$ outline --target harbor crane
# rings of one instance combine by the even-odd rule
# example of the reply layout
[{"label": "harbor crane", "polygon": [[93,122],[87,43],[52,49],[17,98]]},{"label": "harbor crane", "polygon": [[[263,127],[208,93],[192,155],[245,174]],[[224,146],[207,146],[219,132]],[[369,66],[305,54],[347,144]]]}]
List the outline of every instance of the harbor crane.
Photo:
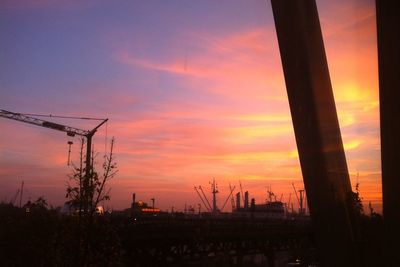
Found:
[{"label": "harbor crane", "polygon": [[[300,215],[304,215],[305,214],[305,210],[303,204],[304,204],[304,200],[305,190],[303,189],[301,189],[297,191],[294,185],[294,183],[292,183],[292,186],[294,190],[296,198],[297,198],[299,205],[299,213]],[[299,195],[296,193],[299,192]]]},{"label": "harbor crane", "polygon": [[[213,197],[212,202],[212,206],[210,203],[201,186],[196,187],[194,185],[194,189],[202,202],[204,206],[207,210],[209,212],[214,216],[224,209],[230,198],[232,201],[233,199],[232,195],[236,187],[234,186],[232,187],[229,183],[230,191],[230,192],[223,205],[220,211],[217,207],[217,203],[216,194],[219,193],[215,179],[214,177],[213,180],[209,183],[211,186],[211,192]],[[234,206],[232,206],[232,210],[234,210]]]},{"label": "harbor crane", "polygon": [[[225,207],[228,202],[229,199],[231,199],[231,202],[233,206],[234,204],[233,193],[235,189],[235,186],[233,186],[233,189],[229,183],[230,188],[230,192],[228,196],[221,209],[221,211],[223,211]],[[234,208],[232,205],[232,210],[234,210]]]},{"label": "harbor crane", "polygon": [[[232,213],[235,209],[236,211],[236,206],[235,201],[232,193],[231,195],[230,193],[231,197],[231,201]],[[234,188],[232,190],[232,187],[230,183],[229,182],[229,187],[231,192],[233,192]]]},{"label": "harbor crane", "polygon": [[[69,126],[44,120],[23,114],[0,109],[0,117],[18,121],[50,129],[65,132],[67,133],[67,135],[72,137],[76,135],[86,138],[86,145],[85,178],[84,176],[82,195],[84,202],[83,209],[84,213],[88,212],[89,199],[90,195],[89,185],[90,181],[92,167],[91,156],[92,139],[96,132],[99,127],[100,127],[108,121],[108,119],[98,119],[102,121],[98,125],[90,130],[84,130]],[[77,118],[73,117],[60,117],[63,118]],[[81,119],[91,119],[89,118],[78,118]],[[53,117],[50,114],[49,117]]]},{"label": "harbor crane", "polygon": [[[212,209],[210,203],[207,198],[206,195],[205,195],[203,190],[199,184],[199,187],[196,187],[195,185],[194,189],[199,197],[201,201],[202,202],[203,202],[204,206],[204,208],[205,206],[208,211],[212,211],[210,210]],[[201,191],[202,195],[200,193]]]}]

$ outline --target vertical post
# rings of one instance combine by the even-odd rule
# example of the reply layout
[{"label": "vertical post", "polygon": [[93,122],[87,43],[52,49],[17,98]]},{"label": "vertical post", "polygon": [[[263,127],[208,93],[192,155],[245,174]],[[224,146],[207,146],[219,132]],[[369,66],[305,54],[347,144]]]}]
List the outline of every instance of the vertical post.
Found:
[{"label": "vertical post", "polygon": [[305,213],[303,207],[303,196],[304,190],[299,190],[299,192],[300,204],[299,202],[300,208],[299,213],[300,215],[304,215]]},{"label": "vertical post", "polygon": [[151,198],[152,204],[152,211],[154,217],[155,214],[155,198],[153,198],[155,197]]},{"label": "vertical post", "polygon": [[315,0],[271,0],[283,68],[296,140],[300,161],[310,212],[312,218],[322,266],[357,266],[352,229],[347,210],[347,200],[351,191],[351,187],[336,110],[324,47],[322,35]]},{"label": "vertical post", "polygon": [[135,203],[136,197],[135,193],[132,193],[132,197],[131,210],[131,217],[134,218],[135,212]]},{"label": "vertical post", "polygon": [[212,187],[213,201],[212,214],[215,215],[217,214],[216,194],[218,193],[218,190],[216,185],[215,178],[213,178]]},{"label": "vertical post", "polygon": [[92,140],[93,134],[88,134],[86,137],[87,140],[86,149],[85,175],[83,192],[84,202],[84,213],[86,216],[89,212],[89,204],[91,207],[91,203],[89,203],[89,201],[91,202],[91,197],[90,199],[91,194],[90,185],[92,166],[91,165],[91,152]]},{"label": "vertical post", "polygon": [[247,190],[244,194],[244,209],[247,210],[249,209],[249,194]]},{"label": "vertical post", "polygon": [[400,231],[399,225],[400,217],[400,200],[399,196],[400,188],[399,162],[400,140],[399,136],[400,130],[400,119],[399,121],[400,107],[399,103],[400,95],[400,81],[399,77],[400,63],[400,34],[399,30],[400,20],[400,9],[397,1],[385,1],[377,0],[376,4],[378,48],[379,84],[380,110],[381,143],[382,180],[383,196],[383,210],[385,229],[385,246],[386,258],[385,266],[398,266],[400,259],[399,249]]}]

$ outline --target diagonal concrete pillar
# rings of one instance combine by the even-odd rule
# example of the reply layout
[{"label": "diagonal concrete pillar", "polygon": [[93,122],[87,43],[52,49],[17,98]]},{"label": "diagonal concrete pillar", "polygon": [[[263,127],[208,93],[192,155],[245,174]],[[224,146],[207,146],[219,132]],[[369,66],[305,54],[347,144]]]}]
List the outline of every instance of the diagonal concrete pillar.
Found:
[{"label": "diagonal concrete pillar", "polygon": [[400,131],[400,118],[399,120],[400,108],[399,102],[400,96],[400,33],[399,29],[400,21],[400,9],[398,1],[386,1],[376,0],[378,46],[380,110],[382,169],[383,209],[385,232],[385,239],[386,247],[385,266],[399,266],[400,260],[400,226],[400,178],[399,163],[400,139],[399,135]]},{"label": "diagonal concrete pillar", "polygon": [[351,187],[332,89],[316,4],[314,0],[271,0],[287,90],[296,140],[307,197],[321,259],[322,266],[357,266],[353,236],[346,203],[351,191]]}]

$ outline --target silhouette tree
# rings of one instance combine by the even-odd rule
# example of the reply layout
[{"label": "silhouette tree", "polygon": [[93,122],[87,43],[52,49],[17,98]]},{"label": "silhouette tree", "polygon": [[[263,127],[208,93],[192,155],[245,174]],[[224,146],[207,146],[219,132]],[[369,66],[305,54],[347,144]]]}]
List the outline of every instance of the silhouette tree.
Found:
[{"label": "silhouette tree", "polygon": [[357,183],[355,188],[355,192],[350,192],[350,194],[348,198],[348,203],[350,211],[354,216],[359,217],[363,215],[364,215],[364,208],[362,203],[362,199],[360,195],[359,188],[359,183]]},{"label": "silhouette tree", "polygon": [[[115,177],[116,173],[118,172],[116,163],[114,159],[114,155],[113,150],[115,141],[112,137],[110,148],[110,152],[104,156],[104,161],[102,165],[103,172],[100,174],[94,169],[95,155],[90,156],[92,163],[90,164],[91,168],[88,183],[84,183],[84,181],[86,174],[86,168],[84,162],[85,155],[83,153],[85,143],[83,138],[80,145],[79,165],[72,164],[73,168],[73,172],[69,176],[69,181],[67,184],[66,194],[67,202],[73,209],[78,210],[79,218],[82,216],[82,208],[86,197],[89,204],[85,215],[92,217],[95,212],[98,205],[101,201],[108,200],[110,199],[110,189],[107,190],[106,185],[108,181]],[[85,188],[85,184],[88,186]]]},{"label": "silhouette tree", "polygon": [[[66,194],[67,202],[74,211],[78,210],[78,218],[77,235],[79,240],[79,244],[76,248],[76,257],[78,260],[77,266],[88,266],[96,258],[103,253],[104,246],[101,253],[96,245],[98,242],[99,233],[102,223],[96,224],[94,220],[96,213],[96,209],[100,202],[106,200],[110,200],[110,189],[106,190],[108,181],[115,177],[118,171],[113,152],[114,146],[114,138],[111,139],[110,152],[104,156],[104,161],[102,165],[102,173],[97,172],[94,167],[95,159],[95,154],[91,154],[91,169],[88,176],[86,174],[86,165],[83,159],[87,157],[83,153],[85,144],[84,139],[82,139],[80,148],[79,161],[78,165],[72,164],[73,168],[72,174],[69,175],[69,181],[67,184]],[[89,181],[84,180],[89,176]],[[106,232],[104,229],[100,232]]]}]

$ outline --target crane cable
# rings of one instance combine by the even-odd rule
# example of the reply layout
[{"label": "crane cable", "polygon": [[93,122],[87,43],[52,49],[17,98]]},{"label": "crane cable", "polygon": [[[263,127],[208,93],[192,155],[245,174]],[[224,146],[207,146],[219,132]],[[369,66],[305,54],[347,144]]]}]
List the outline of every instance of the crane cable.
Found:
[{"label": "crane cable", "polygon": [[40,114],[22,113],[18,113],[21,115],[29,116],[46,117],[56,118],[71,119],[89,120],[95,120],[102,121],[105,119],[101,118],[83,117],[66,116],[54,115],[50,114],[48,115],[44,114]]},{"label": "crane cable", "polygon": [[[68,119],[90,120],[102,121],[106,120],[102,118],[84,117],[66,116],[54,115],[50,114],[48,115],[44,114],[24,113],[17,113],[20,115],[26,116],[45,117],[55,118]],[[106,125],[105,142],[104,154],[106,157],[107,153],[107,149],[108,133],[108,121],[106,121]],[[69,145],[68,154],[68,158],[67,165],[69,166],[71,162],[70,163],[71,146],[73,143],[71,140],[66,143]]]}]

